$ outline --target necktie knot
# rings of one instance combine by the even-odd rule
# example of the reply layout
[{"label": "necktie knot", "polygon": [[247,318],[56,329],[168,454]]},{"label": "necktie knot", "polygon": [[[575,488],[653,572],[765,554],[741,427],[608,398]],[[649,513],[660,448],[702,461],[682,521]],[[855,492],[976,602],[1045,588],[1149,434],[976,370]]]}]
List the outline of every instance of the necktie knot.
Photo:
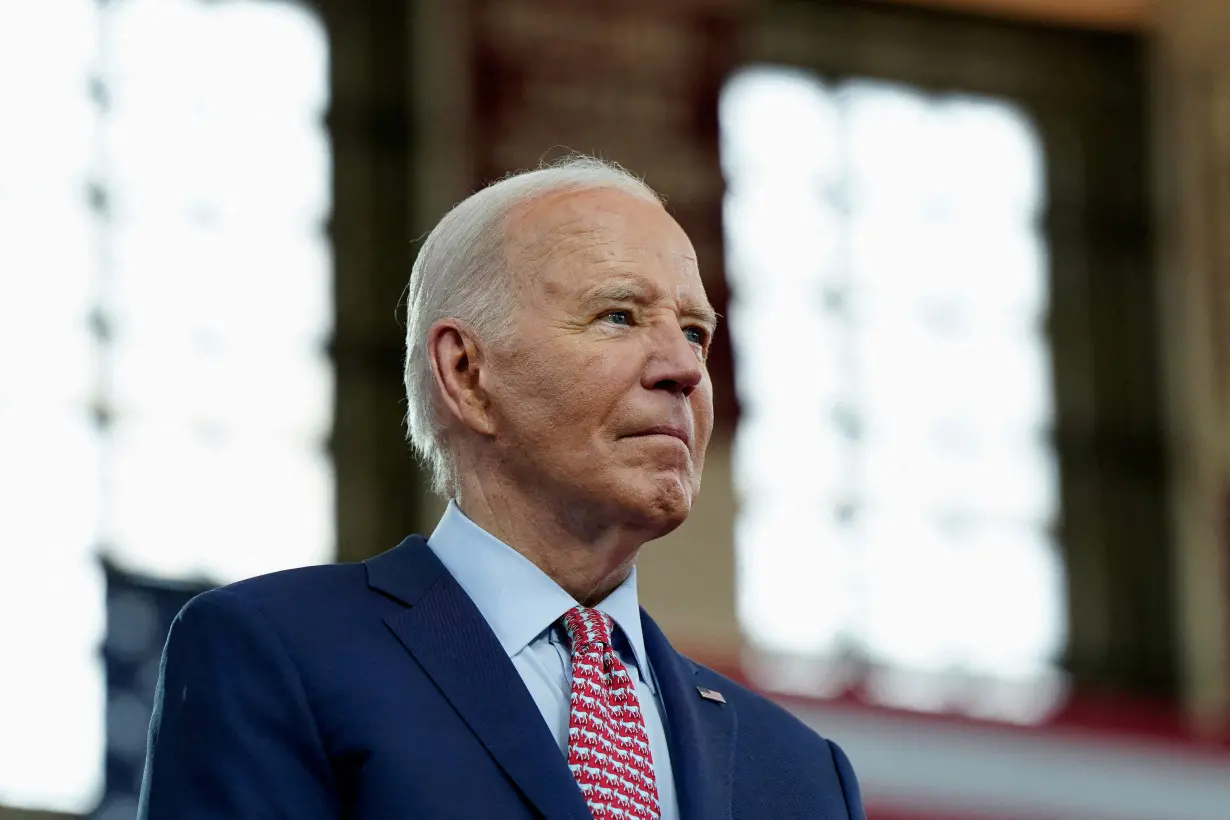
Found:
[{"label": "necktie knot", "polygon": [[595,609],[578,606],[566,612],[561,620],[575,652],[585,645],[599,645],[610,648],[613,623],[610,617]]}]

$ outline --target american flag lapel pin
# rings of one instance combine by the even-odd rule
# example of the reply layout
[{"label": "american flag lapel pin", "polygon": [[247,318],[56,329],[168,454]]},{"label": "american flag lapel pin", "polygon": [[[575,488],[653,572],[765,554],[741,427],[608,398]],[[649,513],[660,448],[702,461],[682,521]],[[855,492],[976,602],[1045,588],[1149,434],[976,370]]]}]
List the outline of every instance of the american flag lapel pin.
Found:
[{"label": "american flag lapel pin", "polygon": [[701,698],[723,704],[726,703],[725,697],[719,691],[698,686],[697,690]]}]

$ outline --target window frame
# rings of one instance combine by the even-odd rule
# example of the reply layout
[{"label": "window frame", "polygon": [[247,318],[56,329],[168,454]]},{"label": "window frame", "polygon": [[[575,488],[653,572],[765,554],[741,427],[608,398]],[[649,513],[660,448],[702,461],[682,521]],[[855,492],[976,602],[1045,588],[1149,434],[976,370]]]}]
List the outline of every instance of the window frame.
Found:
[{"label": "window frame", "polygon": [[766,4],[746,31],[740,60],[814,71],[826,84],[861,77],[908,84],[926,93],[973,93],[1012,101],[1031,116],[1045,149],[1048,198],[1041,225],[1050,247],[1050,335],[1055,408],[1054,443],[1059,465],[1060,510],[1056,526],[1068,583],[1068,646],[1061,663],[1078,685],[1172,698],[1179,692],[1178,644],[1173,600],[1169,485],[1167,476],[1156,272],[1153,262],[1148,111],[1148,56],[1144,37],[1129,33],[1086,31],[855,0],[806,0]]}]

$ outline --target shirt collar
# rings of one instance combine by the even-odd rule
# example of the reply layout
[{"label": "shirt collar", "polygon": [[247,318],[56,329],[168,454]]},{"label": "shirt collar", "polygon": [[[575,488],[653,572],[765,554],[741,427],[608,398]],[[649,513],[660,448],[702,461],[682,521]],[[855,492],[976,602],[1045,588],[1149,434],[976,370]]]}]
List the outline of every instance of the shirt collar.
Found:
[{"label": "shirt collar", "polygon": [[[428,545],[481,612],[509,657],[516,655],[559,620],[568,610],[577,605],[575,599],[528,559],[484,530],[465,515],[451,499],[442,517],[428,540]],[[595,608],[611,617],[626,637],[643,678],[649,677],[636,584],[636,570],[634,566],[628,577]]]}]

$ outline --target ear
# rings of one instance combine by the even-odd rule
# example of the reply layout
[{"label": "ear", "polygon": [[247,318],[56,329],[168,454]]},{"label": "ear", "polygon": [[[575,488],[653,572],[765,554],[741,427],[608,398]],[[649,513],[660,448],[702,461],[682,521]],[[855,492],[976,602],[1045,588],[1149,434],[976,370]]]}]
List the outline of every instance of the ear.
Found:
[{"label": "ear", "polygon": [[445,409],[466,427],[482,435],[495,432],[489,405],[489,398],[483,383],[483,368],[485,364],[481,348],[472,332],[464,324],[453,319],[441,319],[429,329],[426,349],[435,381]]}]

